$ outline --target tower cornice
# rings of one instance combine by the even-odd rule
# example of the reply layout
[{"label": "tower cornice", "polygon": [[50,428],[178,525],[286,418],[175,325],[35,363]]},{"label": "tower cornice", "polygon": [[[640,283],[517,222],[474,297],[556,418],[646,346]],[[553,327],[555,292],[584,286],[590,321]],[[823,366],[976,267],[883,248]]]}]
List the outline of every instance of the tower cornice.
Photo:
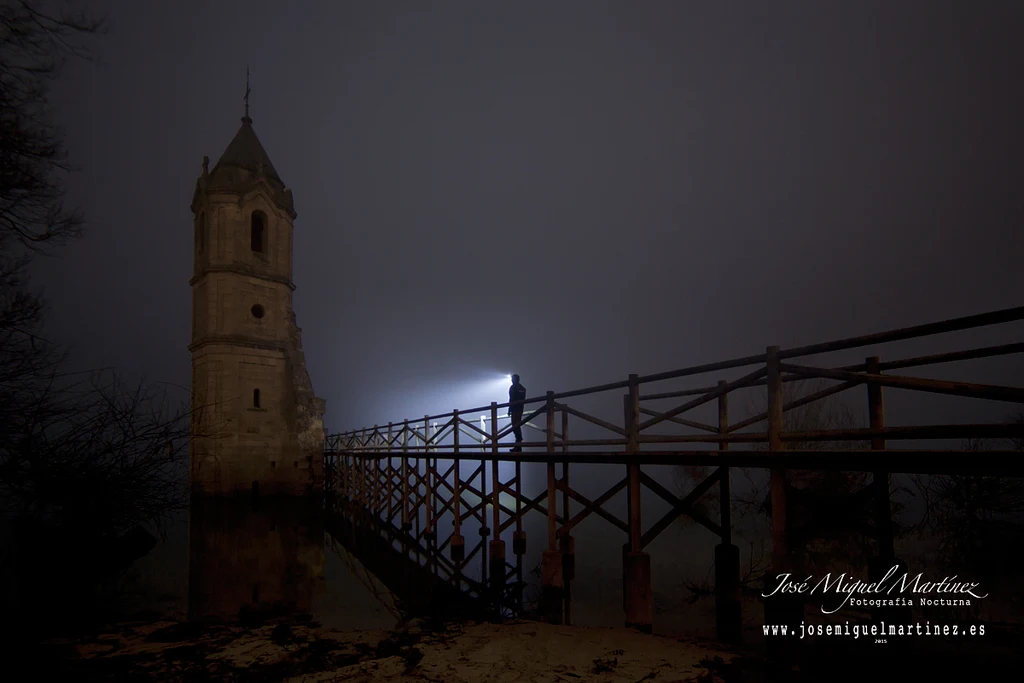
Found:
[{"label": "tower cornice", "polygon": [[189,345],[188,350],[192,352],[207,346],[215,346],[240,347],[285,353],[288,349],[284,343],[274,342],[241,335],[215,335],[205,337]]},{"label": "tower cornice", "polygon": [[287,278],[258,272],[245,266],[221,265],[205,268],[195,275],[189,280],[189,284],[193,286],[208,274],[213,273],[229,273],[236,274],[285,285],[292,291],[296,289],[295,285]]}]

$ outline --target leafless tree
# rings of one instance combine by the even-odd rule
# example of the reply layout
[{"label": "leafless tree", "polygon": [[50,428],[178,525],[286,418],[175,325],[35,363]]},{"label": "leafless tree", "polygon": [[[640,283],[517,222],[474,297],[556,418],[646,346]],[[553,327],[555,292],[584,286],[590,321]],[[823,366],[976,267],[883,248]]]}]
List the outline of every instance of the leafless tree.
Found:
[{"label": "leafless tree", "polygon": [[71,170],[58,128],[54,125],[49,98],[50,87],[71,58],[91,58],[87,49],[88,39],[103,29],[103,22],[69,6],[62,8],[25,0],[12,0],[0,4],[0,162],[0,248],[9,255],[18,247],[37,253],[80,235],[83,219],[80,212],[66,207],[63,177]]},{"label": "leafless tree", "polygon": [[52,247],[66,243],[81,233],[82,215],[65,207],[65,177],[70,170],[48,100],[50,86],[70,58],[91,57],[85,49],[89,37],[102,30],[102,22],[78,12],[61,12],[51,3],[45,11],[40,3],[17,0],[0,4],[0,434],[9,429],[8,420],[25,406],[37,403],[40,393],[51,392],[53,381],[62,373],[62,353],[43,335],[44,303],[39,292],[32,288],[27,273],[33,256],[53,253]]},{"label": "leafless tree", "polygon": [[[126,532],[144,527],[159,534],[169,513],[187,504],[189,437],[197,418],[190,405],[173,406],[167,388],[142,382],[128,387],[113,370],[70,373],[63,349],[45,339],[45,301],[29,280],[28,271],[34,257],[53,255],[82,234],[83,214],[65,204],[66,175],[72,171],[49,102],[50,87],[71,59],[92,58],[86,48],[92,36],[102,31],[103,23],[67,3],[13,0],[0,3],[0,515],[17,530],[21,576],[45,583],[49,594],[80,578],[75,590],[87,589],[89,581],[113,570],[134,551],[117,542]],[[74,558],[74,568],[54,560],[56,554]],[[50,577],[48,562],[64,570]],[[3,552],[9,562],[15,554]]]},{"label": "leafless tree", "polygon": [[[947,475],[937,476],[917,475],[912,479],[924,504],[923,514],[914,527],[921,535],[937,539],[938,560],[952,569],[988,581],[1014,580],[1019,574],[1019,564],[1007,550],[1024,544],[1024,479],[1003,477],[967,475]],[[1000,448],[1024,449],[1024,439],[1017,438],[1004,443],[998,440],[972,439],[961,444],[965,450],[982,451]],[[1024,414],[1018,414],[1008,419],[1018,424],[1024,424]]]},{"label": "leafless tree", "polygon": [[173,409],[166,391],[143,382],[126,387],[114,371],[99,371],[75,382],[43,386],[31,402],[20,403],[18,412],[7,415],[7,431],[0,449],[0,478],[7,506],[18,506],[14,514],[58,519],[65,529],[85,524],[119,534],[138,524],[160,523],[169,511],[183,509],[187,501],[188,456],[192,409],[185,405]]}]

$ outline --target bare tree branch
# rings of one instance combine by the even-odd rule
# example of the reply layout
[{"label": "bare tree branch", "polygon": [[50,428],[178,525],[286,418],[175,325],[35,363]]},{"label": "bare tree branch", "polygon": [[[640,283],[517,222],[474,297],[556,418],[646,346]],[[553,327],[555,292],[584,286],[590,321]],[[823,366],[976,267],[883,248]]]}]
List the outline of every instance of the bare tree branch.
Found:
[{"label": "bare tree branch", "polygon": [[67,242],[80,234],[83,222],[82,212],[65,207],[63,176],[73,168],[68,164],[60,133],[54,122],[48,96],[51,85],[71,58],[91,59],[92,55],[86,48],[86,39],[103,30],[104,22],[70,8],[52,12],[40,9],[40,3],[21,0],[0,4],[0,249],[10,254],[17,247],[36,253],[46,253],[46,247]]}]

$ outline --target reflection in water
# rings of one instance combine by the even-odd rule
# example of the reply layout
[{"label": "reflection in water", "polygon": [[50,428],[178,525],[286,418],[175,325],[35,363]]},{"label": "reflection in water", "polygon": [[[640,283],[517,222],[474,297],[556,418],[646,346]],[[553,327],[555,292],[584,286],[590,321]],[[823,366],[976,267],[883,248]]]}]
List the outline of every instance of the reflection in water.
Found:
[{"label": "reflection in water", "polygon": [[257,507],[247,498],[234,499],[194,498],[191,506],[189,524],[189,567],[188,612],[190,619],[213,618],[230,619],[252,615],[282,615],[305,616],[314,614],[314,601],[324,588],[324,534],[322,509],[316,501],[299,498],[260,498]]}]

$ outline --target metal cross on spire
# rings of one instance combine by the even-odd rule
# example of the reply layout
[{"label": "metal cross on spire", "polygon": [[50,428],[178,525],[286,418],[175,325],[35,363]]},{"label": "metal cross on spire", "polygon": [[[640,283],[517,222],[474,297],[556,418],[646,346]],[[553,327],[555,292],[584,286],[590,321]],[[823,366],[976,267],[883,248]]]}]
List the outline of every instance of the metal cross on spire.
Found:
[{"label": "metal cross on spire", "polygon": [[246,89],[244,97],[245,107],[245,118],[248,119],[249,117],[249,105],[250,83],[250,78],[249,67],[247,63]]}]

